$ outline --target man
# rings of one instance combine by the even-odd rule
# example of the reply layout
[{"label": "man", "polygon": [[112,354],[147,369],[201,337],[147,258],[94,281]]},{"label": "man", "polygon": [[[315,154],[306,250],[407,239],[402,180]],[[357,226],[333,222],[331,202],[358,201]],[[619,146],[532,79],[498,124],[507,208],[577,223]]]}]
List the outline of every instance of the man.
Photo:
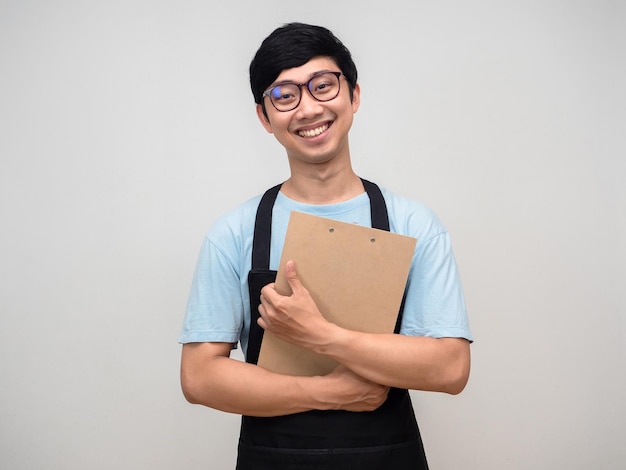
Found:
[{"label": "man", "polygon": [[[198,261],[182,333],[181,383],[188,402],[243,415],[237,469],[427,469],[423,447],[407,389],[461,393],[469,377],[471,339],[462,292],[447,232],[429,209],[360,178],[352,170],[348,134],[361,99],[357,73],[349,51],[331,32],[322,27],[293,23],[278,28],[264,40],[250,66],[250,80],[259,121],[286,149],[291,177],[262,196],[255,197],[218,220],[205,238]],[[293,210],[366,226],[373,226],[418,238],[406,289],[398,334],[369,334],[347,330],[326,321],[298,277],[296,264],[288,262],[285,269],[293,295],[286,297],[277,294],[272,283],[279,263],[289,215]],[[327,376],[301,377],[276,374],[255,365],[263,330],[271,331],[279,338],[333,358],[341,364]],[[230,359],[230,351],[239,341],[247,362]]]}]

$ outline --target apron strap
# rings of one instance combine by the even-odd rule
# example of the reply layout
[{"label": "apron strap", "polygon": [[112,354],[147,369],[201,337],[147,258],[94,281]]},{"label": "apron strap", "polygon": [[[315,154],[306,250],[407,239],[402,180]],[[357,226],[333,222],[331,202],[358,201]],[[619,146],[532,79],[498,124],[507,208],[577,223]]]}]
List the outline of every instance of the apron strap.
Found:
[{"label": "apron strap", "polygon": [[255,225],[253,241],[252,258],[252,270],[261,269],[269,269],[272,219],[272,212],[275,200],[282,185],[281,183],[266,191],[262,197],[258,207],[255,221]]},{"label": "apron strap", "polygon": [[376,184],[362,178],[361,180],[370,200],[370,207],[372,223],[372,228],[382,229],[380,230],[390,231],[389,221],[387,208],[380,188]]}]

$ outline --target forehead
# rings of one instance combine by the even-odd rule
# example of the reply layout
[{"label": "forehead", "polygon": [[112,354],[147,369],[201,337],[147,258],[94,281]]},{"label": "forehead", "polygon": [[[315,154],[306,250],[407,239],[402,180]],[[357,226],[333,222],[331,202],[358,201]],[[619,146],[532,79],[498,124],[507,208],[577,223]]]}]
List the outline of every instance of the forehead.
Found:
[{"label": "forehead", "polygon": [[301,66],[284,70],[279,74],[274,83],[285,81],[290,81],[300,83],[308,81],[313,74],[320,71],[340,71],[336,63],[332,58],[323,56],[310,59],[309,61]]}]

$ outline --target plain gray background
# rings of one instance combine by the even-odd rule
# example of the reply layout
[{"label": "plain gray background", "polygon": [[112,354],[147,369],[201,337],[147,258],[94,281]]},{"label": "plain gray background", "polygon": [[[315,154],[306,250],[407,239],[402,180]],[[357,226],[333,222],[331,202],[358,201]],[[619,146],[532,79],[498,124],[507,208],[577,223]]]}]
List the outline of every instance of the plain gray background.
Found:
[{"label": "plain gray background", "polygon": [[296,20],[326,25],[351,48],[359,70],[363,97],[351,137],[354,168],[362,176],[431,206],[450,230],[465,289],[475,343],[470,384],[461,396],[412,393],[432,469],[619,469],[626,458],[626,428],[625,161],[625,1],[344,1],[340,2],[89,1],[0,0],[0,286],[0,467],[4,469],[233,469],[239,417],[187,404],[180,393],[178,338],[195,261],[203,235],[218,215],[288,176],[285,152],[257,122],[246,69],[261,40],[281,23]]}]

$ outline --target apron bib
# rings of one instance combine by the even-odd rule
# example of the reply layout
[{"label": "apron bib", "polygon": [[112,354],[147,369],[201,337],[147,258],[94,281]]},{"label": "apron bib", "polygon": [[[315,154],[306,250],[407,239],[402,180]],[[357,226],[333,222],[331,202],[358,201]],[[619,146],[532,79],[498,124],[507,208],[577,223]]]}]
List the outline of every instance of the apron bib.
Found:
[{"label": "apron bib", "polygon": [[[390,469],[405,470],[417,470],[428,469],[421,438],[408,391],[403,389],[391,388],[387,400],[376,410],[368,412],[329,411],[317,410],[276,417],[262,417],[242,416],[241,429],[236,470],[347,470],[351,469],[368,470]],[[281,185],[276,185],[264,194],[258,207],[255,224],[252,257],[252,268],[248,276],[251,313],[250,335],[246,361],[253,364],[257,363],[264,330],[257,325],[261,288],[275,280],[276,272],[269,269],[272,209]],[[366,180],[361,180],[370,199],[372,227],[389,231],[388,215],[385,202],[378,186]],[[399,330],[402,308],[396,326],[396,334]]]}]

